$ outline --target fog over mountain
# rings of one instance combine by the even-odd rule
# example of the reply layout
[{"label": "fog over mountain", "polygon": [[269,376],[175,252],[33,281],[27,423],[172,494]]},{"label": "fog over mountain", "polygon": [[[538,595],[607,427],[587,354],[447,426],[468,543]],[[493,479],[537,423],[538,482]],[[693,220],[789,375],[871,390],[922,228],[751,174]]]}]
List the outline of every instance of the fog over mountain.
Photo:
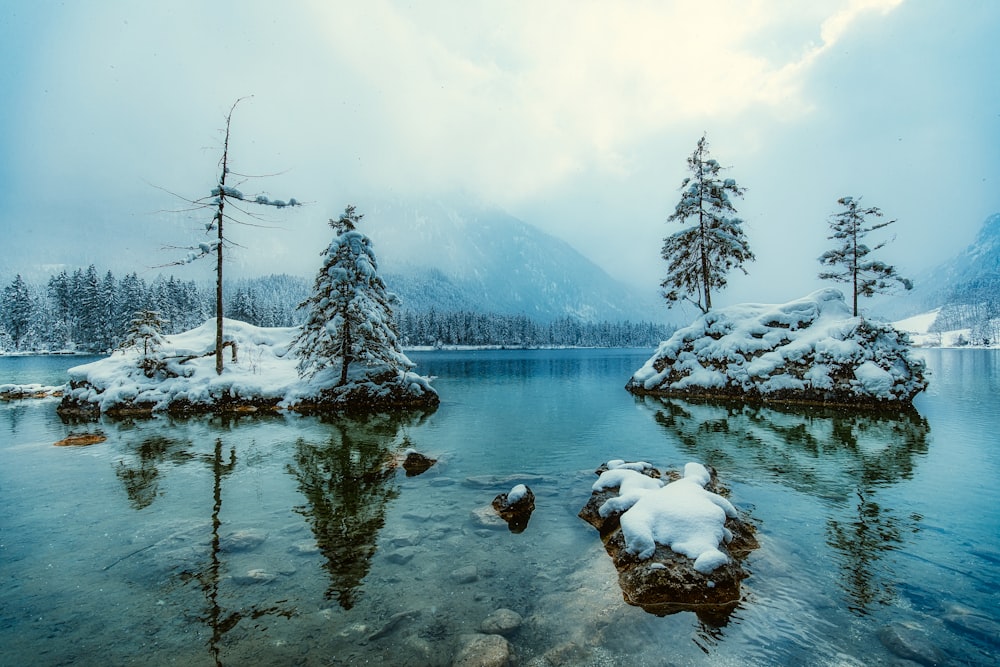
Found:
[{"label": "fog over mountain", "polygon": [[497,208],[465,201],[421,199],[397,199],[368,206],[361,228],[373,239],[381,270],[390,288],[402,298],[403,308],[424,311],[432,307],[444,311],[465,310],[526,315],[543,321],[568,316],[589,322],[626,320],[667,321],[668,313],[653,284],[645,291],[617,281],[566,242],[512,216]]},{"label": "fog over mountain", "polygon": [[987,217],[975,238],[965,249],[946,261],[913,277],[914,287],[911,292],[893,297],[878,305],[876,309],[879,314],[895,319],[955,304],[975,303],[992,294],[994,300],[1000,292],[1000,212]]}]

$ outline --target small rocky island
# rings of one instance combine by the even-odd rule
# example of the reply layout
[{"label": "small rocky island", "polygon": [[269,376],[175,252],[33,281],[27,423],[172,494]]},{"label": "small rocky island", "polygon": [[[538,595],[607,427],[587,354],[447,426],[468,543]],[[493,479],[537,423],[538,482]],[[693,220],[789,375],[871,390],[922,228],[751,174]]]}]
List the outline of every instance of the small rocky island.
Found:
[{"label": "small rocky island", "polygon": [[578,515],[598,530],[606,550],[619,573],[619,582],[625,601],[660,616],[687,610],[712,618],[726,615],[741,600],[740,583],[746,576],[740,564],[757,545],[753,527],[725,497],[714,470],[693,462],[687,464],[682,475],[676,472],[663,474],[649,463],[612,460],[597,469],[598,479],[592,486],[592,495]]},{"label": "small rocky island", "polygon": [[215,324],[214,320],[187,332],[164,337],[154,350],[138,348],[121,349],[104,359],[69,369],[69,381],[57,411],[62,415],[79,417],[149,415],[160,413],[175,415],[285,411],[308,413],[336,411],[376,412],[403,409],[433,409],[439,404],[439,397],[427,379],[410,371],[413,364],[399,366],[352,364],[346,382],[341,382],[339,368],[326,368],[303,379],[298,371],[299,358],[293,344],[299,328],[266,328],[228,319],[224,322],[227,339],[227,363],[222,373],[217,373],[213,354]]},{"label": "small rocky island", "polygon": [[661,344],[653,355],[630,379],[625,388],[634,394],[686,398],[733,399],[758,402],[798,403],[877,408],[911,404],[915,395],[927,387],[924,361],[912,357],[909,337],[888,324],[853,317],[841,291],[824,288],[804,298],[780,305],[742,304],[708,312]]},{"label": "small rocky island", "polygon": [[[163,321],[158,312],[148,310],[136,312],[124,344],[107,359],[70,369],[70,383],[58,409],[60,414],[72,416],[173,414],[228,413],[287,410],[303,413],[334,412],[378,412],[436,408],[440,399],[428,380],[412,372],[414,365],[402,351],[393,309],[398,302],[378,273],[378,262],[371,240],[356,227],[364,216],[349,205],[339,219],[328,221],[336,234],[322,254],[325,258],[315,278],[313,292],[299,307],[305,310],[305,321],[299,327],[265,328],[222,317],[221,304],[215,319],[187,332],[166,336],[162,332]],[[218,281],[221,296],[221,272]]]}]

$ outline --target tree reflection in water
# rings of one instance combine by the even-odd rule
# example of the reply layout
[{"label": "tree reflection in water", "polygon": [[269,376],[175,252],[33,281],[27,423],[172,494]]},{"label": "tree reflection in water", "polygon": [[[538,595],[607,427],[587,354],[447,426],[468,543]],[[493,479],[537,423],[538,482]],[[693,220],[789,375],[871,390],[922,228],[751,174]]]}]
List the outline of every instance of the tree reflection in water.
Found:
[{"label": "tree reflection in water", "polygon": [[195,456],[184,448],[190,443],[183,443],[163,436],[153,435],[140,442],[135,449],[136,460],[120,460],[115,468],[115,474],[124,486],[131,505],[135,510],[141,510],[153,503],[159,492],[159,479],[160,473],[158,465],[168,460],[180,463],[191,459]]},{"label": "tree reflection in water", "polygon": [[819,407],[770,407],[646,397],[636,401],[654,411],[654,418],[693,458],[747,477],[762,474],[821,500],[831,508],[827,520],[827,542],[840,562],[840,583],[849,598],[849,608],[856,614],[866,614],[874,604],[889,604],[895,597],[892,579],[881,575],[890,569],[882,558],[902,545],[907,535],[920,531],[920,515],[906,514],[879,501],[879,490],[911,477],[918,459],[928,451],[929,423],[913,409],[874,413],[858,413]]},{"label": "tree reflection in water", "polygon": [[[222,644],[224,636],[235,627],[244,617],[257,618],[267,615],[291,616],[295,611],[276,606],[264,607],[256,605],[227,613],[220,601],[220,585],[225,565],[222,559],[220,530],[223,524],[221,517],[224,479],[237,469],[236,449],[232,447],[225,454],[222,439],[216,437],[212,454],[192,452],[190,441],[180,441],[156,435],[143,439],[135,448],[133,457],[119,460],[115,468],[116,475],[123,484],[131,506],[138,511],[152,505],[159,493],[160,465],[166,462],[180,464],[196,461],[206,464],[212,472],[213,490],[208,566],[201,568],[188,568],[180,573],[180,580],[185,583],[197,581],[206,601],[206,612],[198,618],[211,629],[208,649],[215,665],[222,666]],[[131,425],[121,421],[117,426],[126,430]],[[222,426],[229,426],[225,420]]]},{"label": "tree reflection in water", "polygon": [[422,413],[380,414],[362,416],[339,416],[329,420],[330,432],[326,443],[316,444],[301,438],[297,441],[293,463],[288,467],[307,503],[294,509],[308,521],[324,560],[323,567],[331,579],[325,597],[335,599],[345,609],[351,609],[357,600],[360,583],[369,571],[370,561],[375,552],[377,536],[383,526],[388,503],[399,495],[395,482],[396,454],[409,441],[402,435],[404,427],[421,419]]}]

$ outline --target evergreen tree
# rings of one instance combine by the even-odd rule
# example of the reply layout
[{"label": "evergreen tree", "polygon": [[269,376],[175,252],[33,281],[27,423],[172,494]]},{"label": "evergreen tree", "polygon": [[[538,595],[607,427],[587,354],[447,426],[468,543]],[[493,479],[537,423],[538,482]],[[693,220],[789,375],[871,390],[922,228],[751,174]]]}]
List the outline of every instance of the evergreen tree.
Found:
[{"label": "evergreen tree", "polygon": [[2,307],[0,311],[3,326],[12,343],[15,350],[20,350],[27,345],[33,331],[33,322],[36,312],[35,305],[28,287],[21,275],[17,274],[10,284],[4,288],[2,296]]},{"label": "evergreen tree", "polygon": [[231,318],[252,324],[258,326],[262,326],[259,307],[254,293],[248,288],[240,287],[229,301],[229,306],[228,311]]},{"label": "evergreen tree", "polygon": [[48,279],[47,292],[50,301],[53,321],[50,335],[53,346],[57,348],[65,348],[70,341],[74,340],[78,314],[74,300],[72,279],[64,270]]},{"label": "evergreen tree", "polygon": [[337,234],[323,254],[327,257],[314,282],[313,294],[300,305],[307,310],[306,320],[294,343],[300,357],[298,368],[300,376],[309,377],[339,362],[340,368],[339,385],[347,384],[349,366],[355,362],[370,366],[386,366],[395,370],[413,367],[401,350],[393,311],[395,296],[389,293],[384,282],[377,272],[378,266],[370,239],[355,228],[363,216],[350,204],[338,220],[328,222]]},{"label": "evergreen tree", "polygon": [[868,225],[865,219],[869,217],[882,217],[882,212],[878,207],[860,208],[860,199],[847,196],[837,200],[845,209],[832,216],[829,223],[833,233],[828,238],[838,242],[839,246],[824,253],[819,258],[820,263],[835,269],[819,273],[819,278],[851,283],[853,294],[853,313],[856,318],[859,313],[858,296],[870,297],[877,293],[889,293],[897,283],[907,290],[912,289],[912,282],[898,274],[894,267],[878,260],[868,259],[870,254],[886,245],[888,240],[870,248],[862,240],[869,233],[894,224],[895,220]]},{"label": "evergreen tree", "polygon": [[726,286],[728,272],[736,267],[745,273],[744,263],[756,259],[750,249],[742,228],[743,221],[731,215],[737,213],[730,197],[742,197],[747,189],[737,185],[734,179],[720,179],[720,172],[722,168],[716,160],[709,158],[708,142],[704,134],[687,160],[688,170],[694,175],[684,178],[681,187],[683,194],[668,222],[694,221],[695,225],[665,238],[661,254],[668,263],[668,276],[661,284],[669,307],[684,298],[696,305],[705,314],[712,308],[712,291]]},{"label": "evergreen tree", "polygon": [[99,342],[101,335],[101,308],[100,279],[95,266],[91,264],[85,272],[79,271],[74,274],[75,290],[75,296],[80,308],[80,318],[78,332],[79,338],[76,342],[88,349],[93,350],[101,348]]},{"label": "evergreen tree", "polygon": [[103,351],[113,349],[116,341],[121,333],[116,326],[115,318],[117,307],[117,284],[112,272],[108,270],[101,282],[98,295],[97,334],[97,348]]},{"label": "evergreen tree", "polygon": [[116,330],[120,332],[127,332],[135,313],[146,309],[150,306],[149,302],[148,288],[144,280],[140,278],[134,272],[123,277],[118,283],[115,314],[115,322]]},{"label": "evergreen tree", "polygon": [[166,322],[156,310],[142,310],[135,312],[120,348],[123,350],[133,348],[139,352],[139,360],[138,364],[146,376],[152,378],[158,371],[165,369],[165,363],[160,349],[165,341],[163,334],[163,328]]}]

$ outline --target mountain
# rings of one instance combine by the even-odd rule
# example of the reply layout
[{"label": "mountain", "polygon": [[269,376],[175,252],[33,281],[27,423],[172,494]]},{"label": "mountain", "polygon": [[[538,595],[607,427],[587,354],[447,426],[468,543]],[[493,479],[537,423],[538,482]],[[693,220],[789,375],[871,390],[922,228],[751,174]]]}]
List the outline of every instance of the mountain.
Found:
[{"label": "mountain", "polygon": [[910,292],[888,300],[879,305],[878,311],[891,319],[897,319],[950,305],[974,303],[987,296],[1000,294],[1000,212],[987,217],[974,241],[964,250],[945,262],[914,277],[914,289]]},{"label": "mountain", "polygon": [[380,271],[391,290],[401,297],[403,309],[448,311],[463,310],[485,313],[522,314],[544,322],[567,316],[586,322],[636,320],[663,322],[667,312],[652,288],[647,294],[616,280],[565,242],[498,209],[465,202],[456,203],[425,199],[391,201],[368,206],[360,229],[372,239],[379,262]]}]

